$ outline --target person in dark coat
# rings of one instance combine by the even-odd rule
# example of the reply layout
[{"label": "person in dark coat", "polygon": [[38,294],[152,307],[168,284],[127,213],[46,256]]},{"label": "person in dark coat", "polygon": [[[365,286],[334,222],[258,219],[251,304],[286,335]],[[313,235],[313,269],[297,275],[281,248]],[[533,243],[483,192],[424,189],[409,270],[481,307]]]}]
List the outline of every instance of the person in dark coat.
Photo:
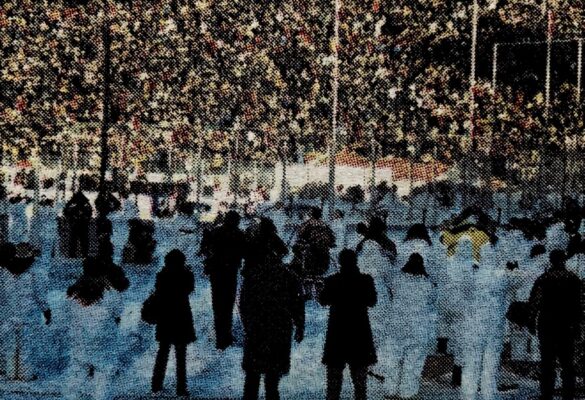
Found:
[{"label": "person in dark coat", "polygon": [[531,292],[529,304],[531,311],[531,334],[537,332],[540,341],[541,363],[541,400],[552,400],[556,376],[556,363],[558,358],[561,369],[561,375],[563,384],[562,395],[563,400],[572,400],[575,396],[575,345],[580,333],[580,323],[582,316],[582,307],[583,283],[578,276],[565,268],[566,254],[561,250],[553,250],[550,254],[551,267],[537,279]]},{"label": "person in dark coat", "polygon": [[272,236],[276,234],[276,229],[270,220],[262,219],[258,228],[254,262],[244,269],[240,305],[240,310],[244,331],[244,350],[242,366],[245,372],[244,400],[258,399],[260,379],[263,374],[267,400],[275,400],[280,398],[278,386],[281,378],[289,372],[291,359],[291,344],[294,328],[296,342],[302,342],[304,335],[304,303],[298,278],[282,264],[282,250],[273,244],[279,242]]},{"label": "person in dark coat", "polygon": [[377,362],[377,357],[367,308],[373,307],[377,301],[377,294],[372,276],[361,273],[358,268],[356,254],[353,250],[343,249],[339,254],[340,272],[327,278],[319,299],[322,306],[330,306],[330,312],[323,358],[323,362],[327,367],[327,400],[336,400],[340,398],[344,367],[349,364],[356,400],[367,400],[367,375],[369,367]]},{"label": "person in dark coat", "polygon": [[230,346],[233,342],[232,327],[234,305],[236,296],[238,271],[242,263],[245,239],[243,232],[239,229],[240,217],[236,211],[229,211],[226,215],[223,223],[205,235],[201,244],[200,255],[205,256],[204,271],[210,278],[216,337],[216,348],[223,350]]},{"label": "person in dark coat", "polygon": [[311,209],[311,218],[301,225],[298,232],[298,238],[295,246],[302,249],[302,253],[304,258],[304,273],[308,276],[320,276],[324,274],[328,271],[330,262],[330,249],[335,247],[336,239],[332,229],[321,219],[322,211],[317,207]]},{"label": "person in dark coat", "polygon": [[[84,258],[88,255],[89,247],[89,227],[93,212],[89,199],[81,191],[77,191],[67,203],[64,210],[64,216],[66,219],[70,230],[69,241],[69,246],[68,253],[70,258],[75,258],[79,256]],[[80,253],[76,252],[79,245]]]},{"label": "person in dark coat", "polygon": [[158,315],[156,326],[156,339],[159,343],[159,349],[155,363],[152,381],[152,392],[156,393],[162,390],[171,344],[175,347],[177,367],[177,395],[183,396],[188,394],[186,378],[186,355],[187,345],[196,340],[193,318],[189,301],[189,295],[194,291],[195,283],[193,274],[185,263],[185,255],[180,251],[175,249],[169,252],[165,258],[165,265],[156,278],[155,295],[157,299]]}]

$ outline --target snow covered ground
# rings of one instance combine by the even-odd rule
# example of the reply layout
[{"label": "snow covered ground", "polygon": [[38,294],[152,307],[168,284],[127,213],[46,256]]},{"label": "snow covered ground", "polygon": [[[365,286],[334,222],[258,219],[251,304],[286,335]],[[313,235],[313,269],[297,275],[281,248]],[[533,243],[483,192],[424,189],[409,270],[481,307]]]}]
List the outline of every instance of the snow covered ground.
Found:
[{"label": "snow covered ground", "polygon": [[[179,217],[172,219],[155,219],[157,245],[155,262],[146,266],[123,265],[132,286],[124,295],[124,311],[119,331],[119,347],[110,350],[120,358],[124,367],[110,384],[119,399],[149,399],[151,375],[157,348],[152,327],[141,322],[140,311],[142,303],[153,289],[155,274],[160,268],[163,257],[170,249],[178,248],[185,252],[196,276],[196,289],[191,301],[198,339],[188,350],[189,389],[194,398],[240,398],[243,386],[242,357],[242,328],[236,308],[235,324],[236,345],[222,352],[215,349],[210,286],[202,271],[201,260],[196,256],[199,238],[194,234],[183,234],[180,230],[197,231],[196,217]],[[67,369],[69,353],[67,334],[69,324],[66,318],[66,289],[81,272],[81,262],[61,259],[56,255],[38,271],[47,278],[48,300],[53,313],[53,323],[38,333],[38,351],[35,358],[39,376],[37,381],[25,383],[0,381],[0,400],[61,399],[63,383],[67,380]],[[291,373],[281,381],[281,390],[283,399],[316,399],[325,397],[325,369],[321,362],[328,311],[313,301],[307,303],[307,325],[305,339],[301,344],[293,344]],[[420,222],[422,208],[429,208],[432,214],[428,218],[437,223],[457,211],[457,205],[450,209],[440,209],[423,196],[412,208],[400,203],[387,204],[395,217],[409,214],[409,221],[396,220],[400,223]],[[341,232],[343,246],[352,246],[359,241],[352,227],[362,219],[362,215],[346,204],[341,206],[345,214],[343,220],[334,223],[336,232]],[[110,216],[114,226],[113,240],[116,260],[120,264],[122,251],[128,235],[127,220],[131,213],[123,211]],[[459,399],[459,391],[450,388],[446,376],[442,382],[424,382],[420,399]],[[506,372],[505,381],[520,384],[519,389],[502,394],[502,399],[527,399],[538,395],[537,382],[523,380]],[[139,195],[136,206],[138,214],[143,218],[151,218],[149,197]],[[174,358],[171,354],[166,383],[166,394],[170,396],[174,393]],[[291,222],[277,219],[276,223],[286,241],[292,236]],[[370,399],[382,399],[381,385],[372,378],[369,383]],[[404,238],[404,229],[390,229],[389,237],[398,243]],[[343,398],[351,398],[352,390],[347,370],[344,381]],[[28,216],[32,217],[32,207],[28,207]],[[214,207],[221,200],[216,197]],[[95,193],[88,196],[93,200]],[[46,192],[52,198],[54,193]],[[506,201],[502,197],[500,205]]]},{"label": "snow covered ground", "polygon": [[[157,259],[161,259],[170,249],[179,248],[186,253],[197,277],[196,290],[191,300],[198,340],[189,348],[188,357],[189,391],[198,398],[240,398],[243,386],[243,375],[240,364],[242,357],[242,331],[236,310],[235,318],[236,345],[223,352],[215,350],[214,335],[209,283],[202,274],[201,260],[195,255],[199,240],[193,235],[179,233],[180,228],[195,227],[196,221],[182,217],[178,219],[156,220]],[[112,350],[124,360],[125,367],[112,383],[120,399],[146,399],[150,391],[150,379],[157,347],[153,328],[140,321],[140,306],[153,288],[155,272],[160,268],[160,261],[147,266],[124,266],[132,286],[124,295],[124,311],[120,328],[120,347]],[[0,400],[60,399],[61,381],[67,379],[66,371],[68,352],[66,337],[68,323],[63,312],[66,300],[65,293],[68,286],[81,271],[80,262],[52,258],[48,276],[49,301],[54,317],[53,324],[40,333],[43,351],[37,355],[38,365],[44,368],[37,381],[28,383],[0,382]],[[307,327],[305,340],[300,344],[293,344],[292,366],[290,374],[281,381],[282,398],[313,399],[325,397],[325,369],[321,362],[328,311],[312,301],[307,304]],[[426,382],[420,397],[431,399],[458,399],[458,391],[451,389],[447,383]],[[127,238],[126,220],[119,215],[113,215],[116,256],[120,262],[121,249]],[[522,390],[507,394],[505,399],[525,399],[536,394],[536,383],[519,381]],[[171,354],[166,385],[168,395],[174,394],[174,360]],[[370,399],[383,398],[377,381],[371,379],[370,384]],[[351,398],[351,382],[346,371],[343,398]],[[405,231],[394,230],[390,232],[391,238],[399,242]],[[356,237],[348,237],[345,242],[356,242]]]}]

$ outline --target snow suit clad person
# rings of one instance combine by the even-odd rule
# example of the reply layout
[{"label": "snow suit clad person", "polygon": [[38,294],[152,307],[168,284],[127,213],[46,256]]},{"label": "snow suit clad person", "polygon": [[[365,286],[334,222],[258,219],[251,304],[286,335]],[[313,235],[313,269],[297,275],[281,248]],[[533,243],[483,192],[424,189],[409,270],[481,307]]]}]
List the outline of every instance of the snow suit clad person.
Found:
[{"label": "snow suit clad person", "polygon": [[40,338],[36,337],[41,329],[40,314],[44,314],[46,325],[51,322],[51,312],[46,301],[47,289],[32,266],[35,260],[32,247],[26,243],[21,243],[15,246],[11,244],[5,244],[3,253],[5,258],[1,263],[4,267],[0,269],[0,289],[2,293],[2,303],[0,307],[2,318],[1,332],[2,338],[2,368],[9,379],[22,380],[32,380],[36,372],[33,366],[33,357],[36,344]]},{"label": "snow suit clad person", "polygon": [[384,385],[387,395],[403,398],[410,398],[419,392],[421,375],[426,358],[433,346],[436,335],[436,287],[430,280],[425,268],[423,257],[417,253],[412,253],[400,272],[393,281],[393,294],[387,328],[388,339],[386,343],[389,347],[388,356],[388,373]]},{"label": "snow suit clad person", "polygon": [[237,288],[237,276],[244,256],[245,238],[244,233],[239,229],[240,217],[236,211],[228,211],[225,216],[223,223],[204,235],[199,253],[205,257],[204,271],[210,278],[216,337],[216,348],[223,350],[233,344],[232,330],[233,312]]},{"label": "snow suit clad person", "polygon": [[112,382],[119,371],[118,354],[120,343],[119,327],[122,308],[119,291],[114,286],[124,290],[117,284],[117,277],[111,277],[104,269],[103,262],[96,258],[86,258],[83,264],[83,274],[67,291],[67,296],[69,300],[69,314],[68,319],[71,325],[68,330],[70,337],[70,362],[66,375],[64,397],[71,400],[89,397],[94,400],[105,400],[113,398],[112,387]]},{"label": "snow suit clad person", "polygon": [[512,293],[509,276],[509,270],[503,267],[498,256],[497,248],[489,242],[482,249],[480,262],[470,267],[471,271],[465,282],[465,307],[461,332],[463,356],[461,392],[463,400],[475,400],[480,395],[483,400],[494,400],[498,398],[497,380],[506,325],[505,315],[509,305]]},{"label": "snow suit clad person", "polygon": [[378,361],[368,314],[368,309],[376,304],[377,296],[373,278],[360,272],[357,263],[357,257],[354,251],[345,249],[339,254],[340,272],[326,278],[324,286],[319,299],[321,305],[330,307],[328,325],[323,357],[323,362],[327,367],[327,400],[336,400],[340,398],[343,374],[346,365],[349,366],[354,387],[355,400],[367,400],[367,375],[369,367]]}]

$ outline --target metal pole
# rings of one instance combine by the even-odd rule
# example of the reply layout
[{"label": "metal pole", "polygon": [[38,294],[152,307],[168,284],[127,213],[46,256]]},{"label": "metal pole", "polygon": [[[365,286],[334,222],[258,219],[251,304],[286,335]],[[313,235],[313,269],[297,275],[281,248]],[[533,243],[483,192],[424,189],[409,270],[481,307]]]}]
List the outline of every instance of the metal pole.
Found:
[{"label": "metal pole", "polygon": [[473,5],[472,33],[471,63],[470,82],[471,95],[470,108],[470,116],[471,120],[470,129],[470,134],[472,141],[474,134],[474,128],[475,96],[476,74],[476,66],[477,44],[478,28],[479,8],[478,1],[474,0]]},{"label": "metal pole", "polygon": [[371,206],[373,209],[374,203],[374,198],[376,183],[376,163],[377,159],[376,148],[376,144],[374,132],[372,131],[370,135],[371,136],[370,141],[371,141],[370,146],[371,167],[370,186],[370,196]]},{"label": "metal pole", "polygon": [[577,67],[577,102],[581,102],[582,82],[582,74],[583,52],[583,40],[581,37],[578,41]]},{"label": "metal pole", "polygon": [[109,127],[111,94],[110,87],[111,51],[111,42],[108,11],[105,5],[104,10],[103,40],[104,50],[103,81],[104,88],[103,101],[103,113],[101,131],[101,153],[100,176],[100,193],[105,193],[105,184],[109,153],[108,144],[108,133]]},{"label": "metal pole", "polygon": [[493,53],[492,74],[492,94],[495,96],[497,88],[497,79],[498,53],[498,44],[496,43],[493,47]]},{"label": "metal pole", "polygon": [[549,9],[548,14],[547,45],[546,68],[545,99],[545,107],[546,105],[545,114],[548,119],[550,109],[550,98],[551,76],[551,63],[552,47],[553,25],[553,20],[554,16],[552,11]]},{"label": "metal pole", "polygon": [[196,203],[200,203],[202,184],[202,160],[203,148],[202,137],[198,145],[198,150],[197,155],[195,176],[196,182]]},{"label": "metal pole", "polygon": [[333,219],[335,208],[335,176],[336,164],[337,142],[337,128],[338,96],[339,80],[338,82],[339,68],[339,56],[338,52],[339,42],[339,22],[340,0],[334,0],[335,10],[334,39],[334,44],[333,53],[334,57],[332,83],[333,94],[332,115],[332,124],[329,143],[329,180],[328,184],[329,188],[328,198],[329,202],[329,218]]}]

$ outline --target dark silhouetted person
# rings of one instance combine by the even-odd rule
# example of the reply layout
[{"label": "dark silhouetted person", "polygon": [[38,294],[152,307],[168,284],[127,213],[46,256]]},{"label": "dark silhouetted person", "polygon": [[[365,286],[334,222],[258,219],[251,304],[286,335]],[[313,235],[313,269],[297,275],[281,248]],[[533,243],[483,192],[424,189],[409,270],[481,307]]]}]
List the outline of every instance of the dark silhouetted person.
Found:
[{"label": "dark silhouetted person", "polygon": [[64,217],[66,218],[69,228],[69,245],[68,254],[70,258],[76,258],[80,256],[83,258],[88,255],[89,245],[89,227],[93,212],[91,205],[87,197],[81,191],[77,191],[67,203],[64,210]]},{"label": "dark silhouetted person", "polygon": [[541,363],[541,399],[546,400],[553,399],[553,394],[556,377],[556,361],[560,363],[563,386],[562,393],[563,400],[573,400],[575,395],[575,344],[579,334],[582,309],[581,301],[583,283],[576,275],[565,268],[566,254],[561,250],[553,250],[550,254],[550,268],[536,280],[530,296],[530,307],[532,311],[532,324],[531,329],[532,333],[537,332],[540,341]]},{"label": "dark silhouetted person", "polygon": [[380,246],[383,253],[389,260],[391,262],[395,261],[397,254],[397,249],[395,244],[392,240],[388,238],[386,231],[387,231],[387,225],[380,217],[373,217],[370,221],[369,227],[363,224],[364,223],[358,224],[357,232],[364,237],[357,246],[355,251],[359,254],[362,250],[365,243],[369,240],[376,242]]},{"label": "dark silhouetted person", "polygon": [[245,238],[243,232],[239,229],[240,217],[236,211],[228,211],[225,216],[223,223],[206,234],[201,244],[200,254],[205,257],[204,271],[210,278],[216,337],[216,348],[224,350],[233,343],[232,328],[233,312],[237,288],[237,275],[242,262]]},{"label": "dark silhouetted person", "polygon": [[298,278],[282,264],[282,248],[273,245],[278,242],[274,225],[269,219],[262,219],[254,238],[256,240],[253,252],[255,256],[252,263],[247,264],[243,272],[243,281],[240,302],[240,309],[244,330],[244,352],[242,366],[245,372],[244,400],[258,399],[260,380],[263,374],[267,400],[275,400],[280,398],[278,386],[281,378],[289,372],[291,360],[291,343],[293,336],[293,327],[295,331],[295,340],[300,343],[304,336],[304,303]]},{"label": "dark silhouetted person", "polygon": [[195,283],[193,274],[185,263],[186,259],[182,252],[176,249],[169,252],[165,258],[165,267],[157,274],[155,290],[159,312],[156,323],[156,339],[159,343],[159,349],[155,363],[152,381],[152,392],[156,393],[162,390],[171,344],[175,347],[177,367],[177,382],[176,393],[180,396],[188,395],[186,377],[186,357],[187,345],[196,340],[193,318],[189,301],[189,295],[194,291]]},{"label": "dark silhouetted person", "polygon": [[320,296],[320,303],[324,306],[330,306],[330,312],[323,358],[323,362],[327,367],[327,400],[336,400],[340,398],[344,370],[346,365],[349,366],[354,387],[355,400],[367,400],[367,376],[369,367],[377,362],[377,357],[367,308],[373,307],[378,300],[373,278],[359,271],[356,253],[348,249],[343,249],[339,256],[340,272],[327,278]]},{"label": "dark silhouetted person", "polygon": [[308,276],[320,276],[326,273],[329,268],[330,256],[330,249],[335,246],[335,236],[331,228],[321,219],[322,211],[317,207],[311,209],[311,218],[305,222],[300,226],[296,246],[302,248],[304,260],[303,267],[303,273]]}]

